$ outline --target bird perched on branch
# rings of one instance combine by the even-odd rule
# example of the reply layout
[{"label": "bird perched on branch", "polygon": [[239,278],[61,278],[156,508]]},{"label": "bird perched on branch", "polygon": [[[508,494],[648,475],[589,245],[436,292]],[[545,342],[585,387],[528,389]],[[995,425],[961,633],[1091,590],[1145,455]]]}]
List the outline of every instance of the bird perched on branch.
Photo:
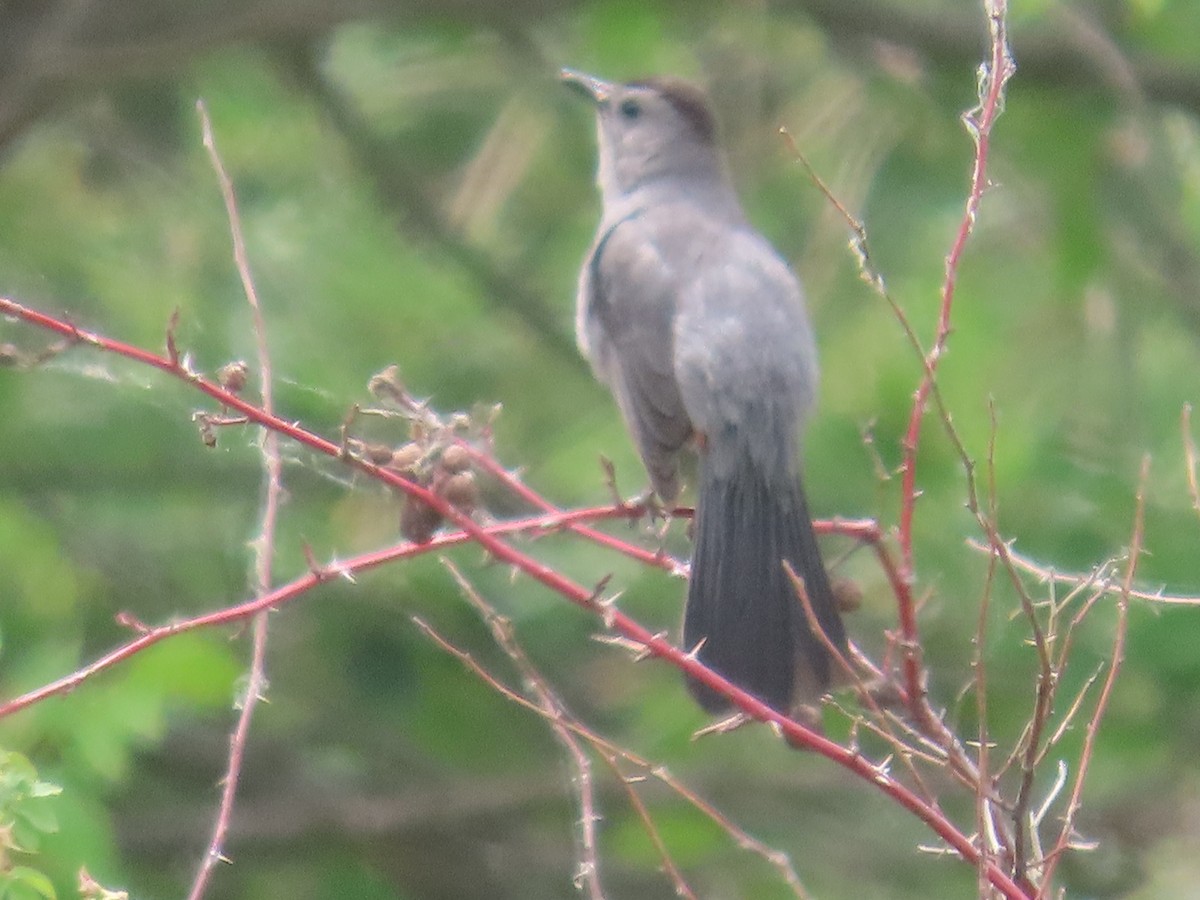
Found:
[{"label": "bird perched on branch", "polygon": [[[703,663],[785,715],[813,704],[830,685],[833,663],[825,642],[815,633],[783,562],[800,575],[817,624],[833,647],[845,648],[846,638],[833,591],[820,554],[800,478],[801,433],[814,402],[818,376],[816,352],[800,284],[785,262],[746,220],[717,144],[714,118],[703,92],[685,81],[660,77],[621,85],[565,68],[560,78],[588,98],[596,110],[602,219],[580,275],[576,325],[578,342],[598,378],[611,389],[659,497],[668,504],[679,494],[677,455],[690,445],[700,454],[693,549],[683,639]],[[696,680],[688,680],[693,695],[710,713],[728,709],[729,699]]]}]

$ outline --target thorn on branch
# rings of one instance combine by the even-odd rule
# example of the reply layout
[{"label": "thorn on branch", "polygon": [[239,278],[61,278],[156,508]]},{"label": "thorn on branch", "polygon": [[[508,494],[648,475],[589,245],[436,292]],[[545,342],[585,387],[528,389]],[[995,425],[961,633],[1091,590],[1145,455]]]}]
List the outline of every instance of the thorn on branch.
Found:
[{"label": "thorn on branch", "polygon": [[361,411],[359,404],[353,403],[347,412],[339,426],[339,459],[351,459],[351,445],[356,442],[350,437],[351,427],[358,417]]},{"label": "thorn on branch", "polygon": [[613,577],[612,573],[607,573],[597,582],[588,601],[603,606],[610,606],[615,603],[616,595],[607,599],[603,599],[602,595]]},{"label": "thorn on branch", "polygon": [[601,599],[595,603],[600,612],[605,627],[610,630],[614,629],[617,602],[624,592],[619,591],[609,596]]},{"label": "thorn on branch", "polygon": [[[636,664],[654,656],[654,652],[649,645],[643,645],[642,649],[635,655],[633,660]],[[652,637],[657,640],[667,641],[669,637],[666,631],[658,631]]]},{"label": "thorn on branch", "polygon": [[116,614],[115,619],[117,624],[131,629],[140,634],[146,634],[152,629],[131,613],[126,611],[121,611]]},{"label": "thorn on branch", "polygon": [[173,367],[179,368],[179,354],[176,341],[176,333],[180,320],[180,309],[177,305],[173,310],[169,318],[166,333],[166,349],[167,357]]},{"label": "thorn on branch", "polygon": [[64,311],[59,318],[59,322],[69,328],[71,332],[68,343],[84,343],[99,347],[102,346],[101,340],[93,334],[84,331],[75,324],[69,311]]},{"label": "thorn on branch", "polygon": [[269,688],[269,683],[264,674],[257,682],[257,687],[254,687],[254,678],[243,678],[243,685],[241,693],[236,697],[233,706],[234,710],[243,711],[247,705],[256,702],[270,703],[265,691]]},{"label": "thorn on branch", "polygon": [[309,571],[318,582],[328,579],[328,573],[320,564],[317,560],[311,545],[307,541],[303,541],[301,547],[303,556],[307,567]]},{"label": "thorn on branch", "polygon": [[625,650],[629,652],[635,659],[646,651],[646,645],[640,642],[621,636],[609,634],[595,634],[590,637],[595,642]]},{"label": "thorn on branch", "polygon": [[[691,741],[695,742],[712,734],[723,734],[732,732],[754,721],[744,713],[736,712],[725,718],[709,724],[698,729],[691,735]],[[778,730],[778,724],[774,722],[767,723]]]}]

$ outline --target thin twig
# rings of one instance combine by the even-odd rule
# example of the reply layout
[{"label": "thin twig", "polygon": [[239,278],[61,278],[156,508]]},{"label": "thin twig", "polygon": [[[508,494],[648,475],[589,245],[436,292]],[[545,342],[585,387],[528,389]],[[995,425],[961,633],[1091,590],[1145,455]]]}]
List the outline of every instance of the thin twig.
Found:
[{"label": "thin twig", "polygon": [[782,564],[797,599],[801,606],[810,630],[818,639],[837,668],[851,680],[859,698],[877,718],[877,723],[863,722],[866,726],[889,744],[907,769],[915,785],[931,803],[936,802],[936,794],[925,783],[914,763],[914,756],[922,755],[920,750],[910,745],[890,727],[893,722],[884,712],[869,685],[865,683],[856,667],[852,665],[846,654],[831,640],[822,627],[814,609],[803,578],[798,575],[793,565],[785,560]]},{"label": "thin twig", "polygon": [[935,381],[938,364],[946,349],[951,330],[952,312],[960,262],[968,240],[973,230],[983,193],[989,185],[987,171],[992,126],[1003,109],[1006,83],[1016,69],[1009,51],[1007,35],[1007,0],[985,0],[990,38],[990,60],[980,68],[980,106],[963,116],[963,121],[975,145],[975,156],[964,213],[945,263],[945,271],[941,292],[941,304],[934,342],[926,358],[927,364],[915,396],[903,445],[902,483],[899,538],[905,574],[910,579],[913,571],[913,519],[918,492],[916,486],[916,460],[926,403]]},{"label": "thin twig", "polygon": [[[0,704],[0,720],[52,696],[70,693],[91,678],[166,639],[190,631],[240,623],[253,618],[258,612],[283,606],[298,599],[322,583],[340,577],[354,582],[358,575],[385,564],[426,554],[473,542],[474,538],[465,532],[457,531],[437,536],[422,545],[406,541],[391,547],[320,565],[311,562],[308,573],[257,598],[193,617],[154,627],[134,623],[128,614],[119,614],[117,618],[135,624],[138,637],[116,648],[94,661],[61,678]],[[487,527],[488,534],[498,536],[540,532],[559,523],[600,518],[612,510],[606,508],[575,511],[555,516],[544,516],[495,524]]]},{"label": "thin twig", "polygon": [[[629,542],[581,524],[571,524],[568,529],[579,536],[650,566],[662,569],[674,575],[682,575],[687,568],[678,560],[661,550],[650,551]],[[458,442],[469,453],[476,464],[518,497],[533,506],[546,512],[555,513],[561,511],[517,477],[491,455],[465,441]],[[613,507],[623,510],[628,521],[635,522],[649,513],[646,503],[627,504],[617,501]],[[677,511],[672,511],[672,515],[690,515],[692,510],[682,509]]]},{"label": "thin twig", "polygon": [[[264,698],[267,685],[265,663],[268,635],[268,612],[264,609],[253,618],[251,659],[236,725],[230,739],[230,747],[218,811],[208,845],[192,884],[187,900],[201,900],[218,862],[227,861],[224,846],[232,817],[251,721],[259,700]],[[202,127],[203,142],[219,184],[228,220],[235,263],[246,299],[252,310],[253,329],[259,366],[261,406],[269,415],[274,413],[272,368],[264,317],[250,269],[234,187],[217,149],[211,122],[203,101],[197,101],[197,108]],[[282,493],[282,469],[278,432],[263,430],[260,443],[264,483],[264,499],[259,534],[252,543],[254,550],[255,594],[260,597],[269,592],[273,581],[272,566],[280,500]]]},{"label": "thin twig", "polygon": [[[994,545],[1002,544],[997,531],[979,507],[975,485],[974,464],[955,428],[938,386],[937,367],[951,333],[951,316],[960,259],[974,225],[982,194],[987,187],[987,160],[992,126],[1002,109],[1006,82],[1015,70],[1007,46],[1005,0],[986,3],[991,41],[989,62],[981,67],[980,106],[963,117],[976,148],[970,188],[962,220],[946,261],[939,317],[933,347],[926,353],[904,312],[888,291],[883,279],[871,263],[865,227],[834,197],[796,147],[788,132],[783,131],[784,139],[819,188],[844,217],[851,231],[851,245],[857,257],[861,276],[889,303],[922,361],[923,373],[914,400],[903,447],[900,529],[901,560],[897,567],[880,552],[879,556],[896,596],[907,705],[919,730],[945,750],[960,772],[973,779],[981,811],[990,793],[984,773],[963,752],[960,741],[931,708],[926,697],[924,670],[912,588],[915,578],[912,541],[912,521],[918,493],[915,476],[920,427],[928,401],[933,399],[942,423],[959,456],[967,479],[968,505]],[[1048,668],[1048,654],[1035,617],[1030,619],[1045,676]],[[980,760],[986,764],[987,735],[980,735]],[[1003,834],[989,815],[987,832],[1000,838]],[[1027,611],[1032,611],[1031,603],[1018,584]],[[987,859],[979,858],[980,874],[986,873]],[[980,715],[980,728],[986,727],[986,720]]]},{"label": "thin twig", "polygon": [[789,149],[804,168],[814,183],[845,220],[852,236],[849,243],[855,255],[861,277],[888,303],[922,364],[922,380],[917,391],[904,444],[901,522],[901,564],[898,574],[905,587],[895,592],[900,627],[907,695],[913,717],[926,715],[922,705],[924,690],[923,662],[919,655],[921,646],[911,588],[915,578],[911,540],[911,521],[918,493],[915,486],[915,463],[920,424],[927,402],[932,398],[942,424],[957,453],[965,474],[969,509],[979,516],[973,462],[955,427],[937,381],[936,370],[950,332],[950,313],[959,259],[974,223],[975,215],[986,181],[986,158],[991,126],[1003,105],[1003,85],[1015,70],[1008,53],[1005,26],[1006,9],[1003,2],[988,8],[992,48],[991,81],[980,92],[980,108],[963,117],[976,144],[975,166],[964,216],[946,264],[946,275],[943,283],[941,312],[933,350],[926,351],[899,302],[893,297],[871,259],[865,225],[846,208],[814,170],[786,128],[779,129]]},{"label": "thin twig", "polygon": [[1080,808],[1083,791],[1102,721],[1110,703],[1124,660],[1131,590],[1143,546],[1145,502],[1150,461],[1148,456],[1143,459],[1139,480],[1129,553],[1124,578],[1124,590],[1117,602],[1117,620],[1114,632],[1111,661],[1092,715],[1085,730],[1084,741],[1066,809],[1063,816],[1063,824],[1055,846],[1045,859],[1038,898],[1044,897],[1053,884],[1053,876],[1060,859],[1073,844],[1075,819]]},{"label": "thin twig", "polygon": [[[787,854],[766,845],[746,832],[712,805],[675,777],[663,766],[654,764],[625,747],[613,743],[574,718],[560,718],[555,720],[589,742],[606,762],[622,760],[641,771],[635,778],[618,771],[626,791],[633,791],[634,783],[650,776],[661,782],[721,828],[741,848],[758,855],[777,868],[784,881],[800,900],[808,896]],[[470,671],[507,700],[544,718],[549,717],[546,709],[506,684],[485,668],[467,651],[456,646],[420,617],[413,616],[414,624],[441,649],[455,657]],[[657,835],[657,827],[643,819],[643,823],[657,848],[662,838]]]},{"label": "thin twig", "polygon": [[[981,858],[977,870],[979,896],[985,896],[987,883],[984,863],[992,858],[991,851],[997,849],[984,839],[984,835],[993,833],[993,805],[989,796],[990,778],[990,737],[988,725],[986,651],[987,643],[987,623],[996,575],[996,561],[994,556],[989,558],[978,611],[971,665],[973,674],[972,679],[976,703],[977,730],[976,735],[977,748],[976,763],[978,776],[975,787],[976,822],[980,838]],[[988,489],[988,518],[993,521],[998,520],[998,499],[995,476],[996,419],[993,405],[991,412],[987,461]],[[1014,844],[1019,844],[1020,836],[1018,832],[1014,837]]]},{"label": "thin twig", "polygon": [[1197,475],[1198,462],[1196,445],[1191,431],[1191,417],[1192,407],[1190,403],[1185,403],[1182,410],[1181,419],[1181,427],[1185,458],[1185,469],[1190,496],[1194,510],[1200,515],[1200,482]]},{"label": "thin twig", "polygon": [[[1089,573],[1076,573],[1064,572],[1041,564],[1009,547],[1006,551],[1006,557],[1016,569],[1027,572],[1046,583],[1066,585],[1074,587],[1094,582],[1101,593],[1120,597],[1127,594],[1130,598],[1165,605],[1188,606],[1200,606],[1200,595],[1167,594],[1163,590],[1153,591],[1134,589],[1126,590],[1122,580],[1110,571],[1111,563],[1106,563]],[[968,539],[967,545],[982,552],[995,553],[995,547]]]},{"label": "thin twig", "polygon": [[604,894],[600,879],[596,827],[599,817],[596,806],[590,759],[564,720],[572,717],[566,707],[529,659],[515,638],[510,621],[489,604],[460,570],[449,559],[442,557],[440,561],[449,571],[463,594],[484,620],[495,640],[518,668],[528,689],[534,696],[552,730],[572,761],[580,808],[580,858],[575,879],[576,887],[586,887],[588,896],[594,900],[603,900]]}]

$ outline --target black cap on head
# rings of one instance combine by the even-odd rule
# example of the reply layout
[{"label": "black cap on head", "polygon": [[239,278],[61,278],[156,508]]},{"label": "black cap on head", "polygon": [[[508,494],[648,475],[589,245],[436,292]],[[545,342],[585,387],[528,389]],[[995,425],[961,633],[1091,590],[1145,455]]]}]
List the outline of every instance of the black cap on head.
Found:
[{"label": "black cap on head", "polygon": [[703,90],[691,82],[676,77],[659,77],[655,76],[631,82],[629,86],[650,88],[659,92],[691,126],[699,137],[710,143],[716,143],[716,122],[706,94]]}]

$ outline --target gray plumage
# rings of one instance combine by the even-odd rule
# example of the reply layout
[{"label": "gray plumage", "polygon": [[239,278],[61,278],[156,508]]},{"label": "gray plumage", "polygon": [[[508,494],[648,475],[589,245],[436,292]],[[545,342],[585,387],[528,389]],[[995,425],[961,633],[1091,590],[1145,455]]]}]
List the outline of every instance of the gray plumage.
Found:
[{"label": "gray plumage", "polygon": [[[619,86],[565,69],[562,77],[591,97],[597,110],[602,221],[580,277],[576,335],[598,378],[612,390],[658,495],[668,503],[678,496],[677,457],[693,441],[701,453],[693,557],[683,637],[688,648],[701,644],[699,659],[784,713],[797,702],[811,702],[828,687],[831,675],[828,652],[811,630],[781,563],[786,558],[802,576],[822,628],[836,646],[845,646],[844,632],[813,530],[799,478],[800,434],[814,402],[817,382],[816,352],[798,279],[765,240],[746,221],[716,145],[713,121],[702,93],[685,82],[659,79]],[[694,682],[690,688],[707,710],[721,710],[726,701]]]}]

